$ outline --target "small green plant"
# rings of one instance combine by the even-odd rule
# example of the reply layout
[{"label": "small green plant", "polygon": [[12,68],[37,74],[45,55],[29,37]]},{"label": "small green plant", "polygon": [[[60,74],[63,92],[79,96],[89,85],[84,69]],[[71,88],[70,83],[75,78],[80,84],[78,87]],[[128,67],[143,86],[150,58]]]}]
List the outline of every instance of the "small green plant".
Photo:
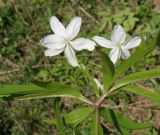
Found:
[{"label": "small green plant", "polygon": [[[132,120],[128,117],[123,115],[123,113],[119,111],[115,111],[116,108],[109,102],[111,96],[116,96],[120,91],[124,91],[136,94],[145,97],[154,101],[158,105],[160,105],[160,94],[153,90],[134,84],[134,83],[139,81],[146,80],[160,76],[160,68],[156,68],[139,72],[124,74],[127,70],[141,60],[155,48],[160,40],[159,31],[155,32],[154,35],[145,37],[135,37],[131,39],[126,42],[126,34],[123,29],[121,25],[116,25],[113,30],[110,40],[97,36],[92,37],[94,41],[84,38],[75,38],[80,30],[81,22],[81,18],[77,17],[73,18],[69,25],[65,28],[61,22],[54,16],[50,21],[51,28],[54,33],[45,37],[40,42],[41,45],[48,48],[45,52],[45,56],[54,56],[59,54],[64,51],[66,57],[68,61],[74,68],[78,68],[85,77],[89,83],[92,90],[91,94],[94,94],[92,98],[85,96],[85,91],[83,92],[78,88],[74,88],[66,85],[55,82],[34,82],[28,85],[0,85],[0,97],[4,100],[21,100],[43,98],[53,97],[55,98],[53,107],[55,116],[55,120],[51,120],[53,124],[57,126],[61,135],[65,135],[67,134],[65,129],[67,125],[72,125],[72,132],[71,134],[76,135],[76,128],[79,124],[84,122],[86,118],[90,118],[91,124],[87,125],[91,127],[88,134],[93,135],[103,135],[104,131],[102,127],[102,119],[111,124],[115,127],[120,134],[125,135],[129,135],[132,130],[148,128],[152,126],[151,122],[142,123],[138,123]],[[103,76],[103,85],[92,75],[90,73],[84,64],[80,63],[76,57],[74,50],[79,51],[84,49],[91,51],[95,50],[95,51],[101,59],[102,68]],[[81,101],[82,108],[74,109],[69,113],[64,116],[62,116],[57,97],[65,97],[72,98],[77,101]],[[108,48],[112,49],[109,55],[104,52],[104,48]],[[138,47],[131,56],[129,49],[133,48]],[[124,61],[119,61],[121,57]]]}]

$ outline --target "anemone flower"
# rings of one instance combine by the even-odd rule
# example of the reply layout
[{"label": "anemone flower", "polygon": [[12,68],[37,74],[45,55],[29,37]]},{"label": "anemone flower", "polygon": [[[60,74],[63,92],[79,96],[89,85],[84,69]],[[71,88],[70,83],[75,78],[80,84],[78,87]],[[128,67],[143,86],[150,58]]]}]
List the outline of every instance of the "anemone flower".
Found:
[{"label": "anemone flower", "polygon": [[97,44],[98,44],[103,47],[107,48],[112,49],[109,54],[109,56],[113,63],[115,64],[119,58],[126,59],[130,56],[130,54],[129,49],[137,47],[139,44],[140,46],[141,38],[139,37],[135,37],[131,39],[127,42],[125,41],[126,39],[126,34],[123,29],[121,25],[116,25],[113,30],[112,32],[111,39],[112,40],[108,40],[102,37],[96,36],[93,37],[93,40],[97,42]]},{"label": "anemone flower", "polygon": [[54,16],[52,16],[50,20],[50,24],[51,28],[54,33],[43,38],[40,42],[41,45],[47,47],[45,48],[49,48],[45,51],[45,56],[54,56],[59,54],[63,52],[64,51],[66,57],[69,63],[74,67],[79,66],[74,50],[79,51],[85,49],[86,49],[90,51],[94,50],[95,46],[95,42],[85,38],[79,38],[75,39],[75,38],[78,34],[80,30],[81,22],[82,22],[80,17],[74,17],[65,29],[64,25]]}]

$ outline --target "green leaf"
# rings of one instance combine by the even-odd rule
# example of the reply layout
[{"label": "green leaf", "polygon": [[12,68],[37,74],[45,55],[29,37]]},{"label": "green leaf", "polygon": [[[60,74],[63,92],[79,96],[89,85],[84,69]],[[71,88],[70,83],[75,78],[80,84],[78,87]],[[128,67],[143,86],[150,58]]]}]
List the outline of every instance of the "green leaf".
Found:
[{"label": "green leaf", "polygon": [[129,135],[129,131],[128,133],[127,129],[122,128],[119,124],[118,120],[113,110],[109,110],[109,115],[110,113],[112,123],[117,130],[123,135]]},{"label": "green leaf", "polygon": [[134,129],[142,129],[150,127],[152,125],[149,123],[137,123],[131,120],[126,116],[124,116],[119,112],[114,112],[113,110],[107,109],[103,109],[101,110],[101,114],[106,120],[106,121],[115,126],[118,130],[118,131],[123,132],[121,129],[122,128],[129,130]]},{"label": "green leaf", "polygon": [[67,86],[59,83],[53,82],[42,82],[44,83],[40,82],[35,82],[37,83],[33,83],[36,85],[46,89],[50,90],[56,94],[60,96],[64,96],[76,98],[79,97],[83,96],[82,95],[79,89],[74,87]]},{"label": "green leaf", "polygon": [[147,40],[143,39],[142,43],[141,44],[129,58],[121,63],[117,68],[117,70],[116,70],[114,78],[115,78],[119,77],[122,73],[135,64],[141,60],[149,53],[158,45],[156,44],[159,44],[160,37],[160,33],[158,32],[157,32],[154,37],[149,40],[147,39],[151,37],[146,37]]},{"label": "green leaf", "polygon": [[74,124],[72,125],[76,126],[89,116],[94,110],[94,108],[92,107],[86,107],[78,109],[77,109],[69,113],[64,117],[65,119],[65,123],[68,124]]},{"label": "green leaf", "polygon": [[56,125],[56,120],[54,119],[44,119],[43,122],[49,125]]},{"label": "green leaf", "polygon": [[94,115],[92,119],[91,128],[91,133],[89,134],[94,135],[99,135],[99,123],[100,125],[99,120],[99,116],[98,112],[95,111]]},{"label": "green leaf", "polygon": [[67,135],[65,133],[65,129],[62,118],[60,112],[59,105],[58,104],[58,100],[56,99],[54,99],[54,104],[53,108],[56,121],[57,128],[59,129],[60,135]]},{"label": "green leaf", "polygon": [[76,129],[72,129],[72,135],[77,135],[77,133]]},{"label": "green leaf", "polygon": [[156,93],[155,92],[143,87],[133,86],[126,86],[124,87],[120,90],[124,90],[138,95],[143,96],[152,100],[160,103],[160,94]]},{"label": "green leaf", "polygon": [[123,86],[127,85],[127,84],[142,80],[146,80],[152,78],[154,78],[160,76],[160,68],[156,68],[154,69],[153,69],[145,71],[133,73],[116,82],[116,85],[111,89],[116,89]]},{"label": "green leaf", "polygon": [[104,135],[103,130],[103,129],[100,123],[99,124],[99,132],[98,130],[99,134],[100,135]]},{"label": "green leaf", "polygon": [[95,81],[94,82],[94,78],[90,75],[88,70],[86,69],[84,65],[82,65],[80,66],[82,71],[86,78],[87,80],[88,78],[88,82],[89,80],[91,87],[92,85],[93,90],[97,97],[99,97],[100,93],[100,92]]},{"label": "green leaf", "polygon": [[[65,115],[64,118],[65,124],[73,124],[74,128],[75,127],[89,116],[94,110],[94,108],[92,107],[82,107],[84,108],[76,109],[73,111]],[[44,121],[44,122],[49,124],[52,125],[52,124],[54,125],[56,124],[55,120],[56,121],[55,119],[49,119],[49,120],[47,119],[45,120]]]},{"label": "green leaf", "polygon": [[62,96],[69,97],[78,99],[82,99],[84,98],[81,93],[79,89],[68,86],[63,85],[58,83],[52,82],[38,82],[34,84],[24,85],[0,85],[0,97],[6,100],[13,99],[17,100],[32,99],[40,98],[55,97],[64,97]]},{"label": "green leaf", "polygon": [[131,135],[128,130],[121,127],[120,130],[121,130],[121,134],[124,135]]},{"label": "green leaf", "polygon": [[110,59],[105,53],[101,52],[100,52],[102,63],[103,78],[104,89],[108,89],[110,86],[113,80],[113,76],[115,71],[114,66],[111,60]]}]

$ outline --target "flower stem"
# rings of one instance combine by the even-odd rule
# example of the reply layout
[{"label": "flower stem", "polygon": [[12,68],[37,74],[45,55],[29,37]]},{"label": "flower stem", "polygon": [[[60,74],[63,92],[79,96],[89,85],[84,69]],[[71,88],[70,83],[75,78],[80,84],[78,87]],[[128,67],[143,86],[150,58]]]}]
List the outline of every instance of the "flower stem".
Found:
[{"label": "flower stem", "polygon": [[97,102],[98,105],[100,106],[100,105],[103,101],[110,93],[110,91],[106,91],[99,99]]},{"label": "flower stem", "polygon": [[95,120],[96,124],[95,129],[96,127],[95,131],[95,135],[98,135],[99,127],[99,108],[100,107],[96,108],[95,113],[95,118],[96,122]]}]

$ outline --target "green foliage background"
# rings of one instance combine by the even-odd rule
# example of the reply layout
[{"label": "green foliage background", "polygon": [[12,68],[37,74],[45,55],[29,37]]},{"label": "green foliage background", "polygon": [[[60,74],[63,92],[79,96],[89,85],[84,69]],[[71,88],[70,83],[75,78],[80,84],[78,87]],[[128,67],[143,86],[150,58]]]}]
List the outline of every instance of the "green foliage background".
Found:
[{"label": "green foliage background", "polygon": [[[39,44],[40,39],[51,32],[49,24],[49,20],[52,15],[56,16],[65,24],[67,24],[73,16],[82,16],[83,22],[79,36],[90,38],[95,35],[100,35],[108,38],[111,33],[112,29],[115,24],[121,24],[129,34],[127,37],[137,35],[143,36],[154,33],[155,31],[160,28],[160,8],[158,8],[158,0],[111,0],[51,0],[0,0],[0,83],[7,84],[27,84],[33,80],[49,81],[52,80],[74,86],[78,86],[90,92],[90,87],[86,86],[86,80],[77,69],[72,68],[67,62],[63,55],[59,55],[55,57],[44,57],[44,53],[45,48],[41,47]],[[43,100],[19,101],[10,101],[6,102],[2,101],[0,103],[0,134],[5,135],[57,135],[58,133],[56,127],[45,120],[54,118],[53,109],[53,99],[41,99]],[[78,52],[77,55],[80,61],[84,63],[90,71],[94,75],[101,80],[102,76],[100,70],[100,59],[94,52],[92,53],[85,51],[83,52]],[[155,124],[153,129],[137,132],[141,135],[156,135],[158,128],[160,119],[159,115],[148,110],[144,112],[145,116],[141,115],[139,111],[135,112],[136,118],[134,119],[142,121],[146,120],[154,121]],[[138,64],[136,68],[129,69],[129,72],[134,71],[139,71],[160,65],[160,52],[158,47],[143,61]],[[75,103],[71,100],[67,99],[62,99],[61,104],[63,113],[69,112],[73,108],[78,108],[80,103]],[[144,100],[133,95],[127,95],[123,93],[119,94],[125,98],[121,101],[115,98],[115,105],[118,102],[126,103]],[[154,79],[143,83],[143,85],[150,87],[156,87],[157,91],[160,91],[159,79],[155,80]],[[78,127],[78,133],[82,135],[86,132],[89,132],[86,124],[91,122],[87,119],[86,123]],[[117,134],[110,125],[106,132],[112,135]],[[128,110],[124,110],[124,113],[128,114]]]}]

